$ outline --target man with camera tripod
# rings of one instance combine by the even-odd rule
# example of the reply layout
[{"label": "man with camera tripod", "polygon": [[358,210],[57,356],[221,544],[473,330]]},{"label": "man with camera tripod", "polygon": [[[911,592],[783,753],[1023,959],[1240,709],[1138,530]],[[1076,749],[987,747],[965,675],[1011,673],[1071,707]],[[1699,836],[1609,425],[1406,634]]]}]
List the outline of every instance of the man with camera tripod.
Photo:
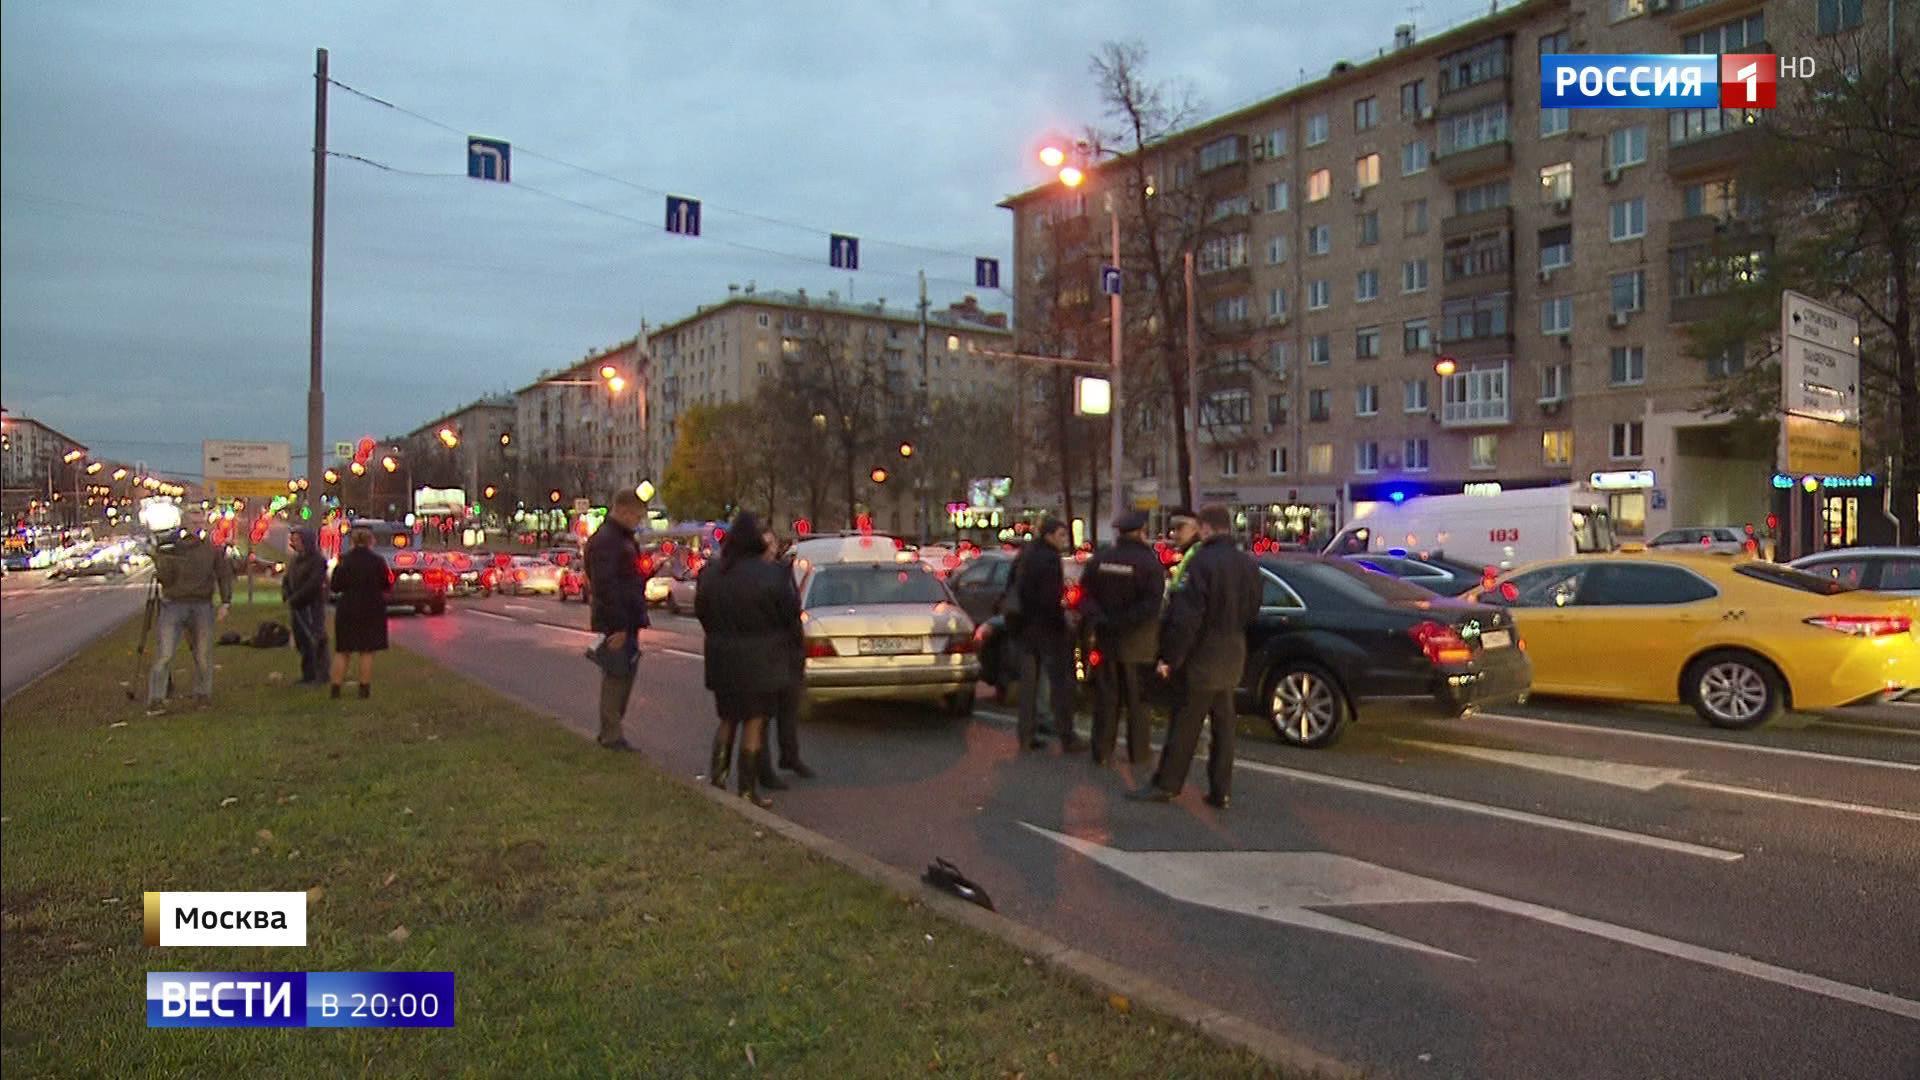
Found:
[{"label": "man with camera tripod", "polygon": [[[213,544],[206,537],[207,515],[201,510],[190,511],[182,530],[156,538],[155,575],[162,594],[154,622],[157,633],[155,655],[149,674],[146,715],[162,714],[169,687],[172,661],[183,630],[189,634],[188,643],[195,662],[194,701],[201,705],[211,704],[214,665],[213,656],[215,623],[226,619],[232,602],[233,571],[224,546]],[[221,601],[217,612],[212,601],[217,589]]]}]

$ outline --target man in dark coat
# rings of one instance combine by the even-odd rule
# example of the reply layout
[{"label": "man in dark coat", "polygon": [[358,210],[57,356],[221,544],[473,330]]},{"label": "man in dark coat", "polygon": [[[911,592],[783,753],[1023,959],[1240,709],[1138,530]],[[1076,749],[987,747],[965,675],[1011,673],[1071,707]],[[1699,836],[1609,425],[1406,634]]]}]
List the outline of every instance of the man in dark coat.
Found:
[{"label": "man in dark coat", "polygon": [[[230,611],[234,575],[226,547],[208,540],[206,513],[197,509],[188,513],[185,528],[161,543],[154,556],[155,576],[161,588],[161,602],[155,618],[156,648],[149,674],[147,714],[161,714],[171,683],[171,666],[180,638],[185,636],[195,662],[194,700],[203,706],[211,703],[214,671],[213,650],[215,623],[224,621]],[[213,602],[216,593],[220,601],[217,610]]]},{"label": "man in dark coat", "polygon": [[329,664],[326,620],[327,566],[320,549],[317,531],[311,527],[303,526],[291,532],[290,541],[293,557],[288,566],[282,585],[283,596],[289,607],[292,637],[301,658],[301,685],[319,685],[326,682]]},{"label": "man in dark coat", "polygon": [[1042,678],[1047,682],[1054,727],[1064,752],[1072,753],[1080,747],[1073,725],[1074,691],[1073,633],[1064,604],[1065,581],[1061,558],[1071,545],[1070,530],[1064,522],[1049,517],[1043,520],[1038,535],[1016,560],[1011,587],[1017,602],[1018,636],[1023,649],[1023,687],[1018,712],[1018,739],[1029,749],[1042,749],[1045,744],[1038,733],[1038,697]]},{"label": "man in dark coat", "polygon": [[1257,615],[1263,593],[1258,568],[1251,558],[1233,545],[1230,511],[1220,504],[1203,507],[1199,515],[1199,546],[1189,561],[1180,586],[1172,592],[1160,644],[1159,675],[1164,678],[1177,676],[1180,698],[1152,784],[1128,794],[1132,800],[1170,802],[1182,789],[1197,748],[1202,721],[1210,722],[1211,743],[1208,768],[1210,790],[1206,802],[1224,810],[1230,799],[1234,733],[1238,718],[1233,695],[1241,679],[1247,656],[1246,631]]},{"label": "man in dark coat", "polygon": [[[799,748],[798,729],[805,702],[805,643],[803,626],[795,622],[787,658],[793,675],[790,681],[780,692],[774,716],[770,722],[775,731],[779,767],[804,779],[813,779],[817,775],[802,759]],[[788,582],[795,589],[795,604],[798,609],[798,584],[793,572],[794,557],[791,549],[782,552],[778,536],[769,528],[764,531],[769,550],[764,557],[786,573]],[[787,786],[776,774],[774,753],[768,751],[761,756],[761,786],[770,790],[785,790]]]},{"label": "man in dark coat", "polygon": [[1116,750],[1119,714],[1124,708],[1127,719],[1127,744],[1131,762],[1143,765],[1149,758],[1149,709],[1142,690],[1143,670],[1155,661],[1166,582],[1165,567],[1144,538],[1147,514],[1131,510],[1112,522],[1118,537],[1115,543],[1099,551],[1084,567],[1082,613],[1092,630],[1100,662],[1092,667],[1095,692],[1091,751],[1095,764],[1104,764]]},{"label": "man in dark coat", "polygon": [[622,733],[624,716],[634,684],[640,652],[638,633],[650,625],[641,566],[642,555],[634,532],[645,519],[645,504],[633,490],[623,490],[614,497],[607,517],[589,539],[584,551],[591,602],[591,630],[605,635],[601,643],[586,654],[602,668],[598,742],[604,748],[623,751],[633,749]]}]

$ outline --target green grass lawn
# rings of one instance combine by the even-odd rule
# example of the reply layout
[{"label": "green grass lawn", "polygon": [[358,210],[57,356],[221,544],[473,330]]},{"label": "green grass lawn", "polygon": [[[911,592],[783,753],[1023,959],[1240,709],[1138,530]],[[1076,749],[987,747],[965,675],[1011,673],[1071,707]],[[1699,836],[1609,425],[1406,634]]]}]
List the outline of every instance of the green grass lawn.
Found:
[{"label": "green grass lawn", "polygon": [[[1064,981],[1005,945],[943,920],[711,803],[634,757],[609,755],[542,718],[407,653],[383,655],[372,701],[342,700],[268,681],[298,669],[293,652],[220,648],[214,708],[144,718],[124,696],[137,620],[8,703],[0,736],[3,816],[0,1064],[10,1076],[596,1075],[893,1077],[910,1075],[1230,1077],[1270,1074],[1260,1061]],[[458,1026],[450,1030],[147,1030],[143,1016],[147,970],[449,970],[456,973]],[[313,890],[307,949],[148,949],[140,943],[143,890]],[[246,633],[266,611],[237,609],[231,626]]]}]

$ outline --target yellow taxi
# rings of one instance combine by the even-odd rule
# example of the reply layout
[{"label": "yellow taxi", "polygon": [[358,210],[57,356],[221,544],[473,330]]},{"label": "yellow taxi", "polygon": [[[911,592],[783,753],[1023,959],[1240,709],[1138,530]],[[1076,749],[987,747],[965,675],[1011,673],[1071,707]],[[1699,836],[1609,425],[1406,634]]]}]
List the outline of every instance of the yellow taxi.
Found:
[{"label": "yellow taxi", "polygon": [[1751,557],[1684,552],[1641,551],[1570,558],[1528,565],[1503,577],[1477,596],[1481,601],[1511,608],[1533,664],[1533,691],[1539,694],[1691,705],[1706,721],[1723,728],[1751,728],[1771,720],[1787,708],[1819,710],[1875,701],[1920,683],[1920,601],[1858,590],[1837,581]]}]

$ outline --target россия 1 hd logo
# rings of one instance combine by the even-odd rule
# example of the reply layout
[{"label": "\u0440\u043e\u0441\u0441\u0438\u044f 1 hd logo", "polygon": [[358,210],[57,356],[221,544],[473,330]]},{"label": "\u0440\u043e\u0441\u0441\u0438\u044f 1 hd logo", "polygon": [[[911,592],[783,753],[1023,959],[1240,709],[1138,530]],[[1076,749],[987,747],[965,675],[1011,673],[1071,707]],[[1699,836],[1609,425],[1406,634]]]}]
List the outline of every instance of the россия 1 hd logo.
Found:
[{"label": "\u0440\u043e\u0441\u0441\u0438\u044f 1 hd logo", "polygon": [[1543,54],[1541,58],[1541,108],[1560,108],[1771,109],[1776,107],[1778,78],[1811,78],[1816,68],[1812,57],[1785,57],[1774,54]]}]

